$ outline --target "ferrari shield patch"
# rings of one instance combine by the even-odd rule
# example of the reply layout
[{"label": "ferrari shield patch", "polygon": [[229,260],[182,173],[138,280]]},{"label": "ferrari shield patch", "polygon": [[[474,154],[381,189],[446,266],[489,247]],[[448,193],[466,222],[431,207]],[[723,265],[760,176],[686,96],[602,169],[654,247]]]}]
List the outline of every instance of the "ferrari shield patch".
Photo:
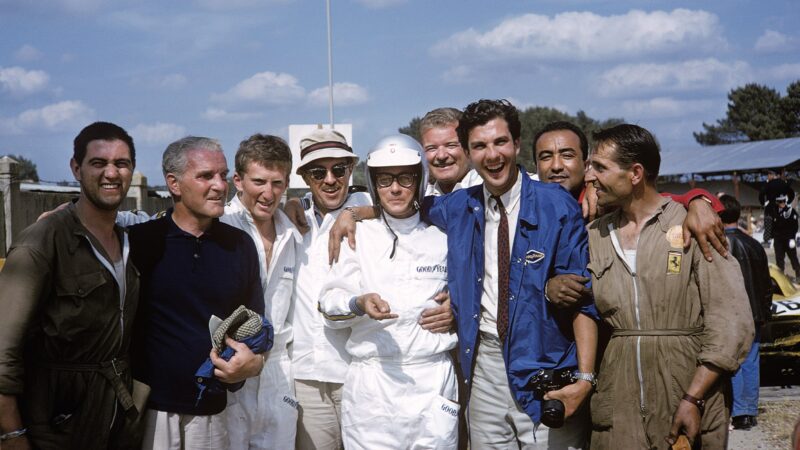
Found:
[{"label": "ferrari shield patch", "polygon": [[677,251],[670,251],[668,253],[667,270],[667,274],[680,274],[681,270],[682,253]]}]

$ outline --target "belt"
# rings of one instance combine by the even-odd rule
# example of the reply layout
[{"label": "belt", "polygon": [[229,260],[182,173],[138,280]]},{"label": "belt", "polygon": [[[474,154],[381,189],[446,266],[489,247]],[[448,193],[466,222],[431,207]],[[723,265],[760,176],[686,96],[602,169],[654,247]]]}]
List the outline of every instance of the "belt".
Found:
[{"label": "belt", "polygon": [[121,376],[129,369],[129,363],[127,359],[121,359],[115,358],[111,360],[98,363],[73,363],[51,362],[41,362],[37,364],[44,368],[61,371],[84,372],[98,372],[108,381],[115,392],[116,396],[127,416],[133,420],[137,418],[139,413],[135,406],[130,392],[127,388]]},{"label": "belt", "polygon": [[701,334],[705,327],[693,327],[691,328],[663,329],[651,329],[647,330],[629,329],[614,329],[611,338],[619,337],[640,336],[693,336]]}]

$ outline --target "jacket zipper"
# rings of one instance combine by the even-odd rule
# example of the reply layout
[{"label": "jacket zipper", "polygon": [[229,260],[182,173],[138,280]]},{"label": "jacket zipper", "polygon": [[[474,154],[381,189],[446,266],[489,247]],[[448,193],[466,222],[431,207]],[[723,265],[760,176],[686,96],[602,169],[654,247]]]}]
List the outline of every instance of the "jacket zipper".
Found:
[{"label": "jacket zipper", "polygon": [[[637,330],[641,330],[638,282],[638,277],[636,271],[631,269],[626,260],[615,230],[613,223],[609,223],[608,227],[611,237],[613,247],[619,258],[631,274],[633,289],[636,325]],[[637,336],[636,341],[636,355],[637,377],[639,382],[640,404],[640,413],[644,416],[646,412],[642,365],[641,358],[641,336]],[[639,247],[638,249],[639,238],[637,238],[636,248],[635,265],[638,261]]]}]

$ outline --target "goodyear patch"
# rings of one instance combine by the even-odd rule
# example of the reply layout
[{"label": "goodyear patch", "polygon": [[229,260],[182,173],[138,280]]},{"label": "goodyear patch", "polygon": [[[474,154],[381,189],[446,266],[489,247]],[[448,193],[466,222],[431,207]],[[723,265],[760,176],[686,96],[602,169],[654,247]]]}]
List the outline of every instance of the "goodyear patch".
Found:
[{"label": "goodyear patch", "polygon": [[529,250],[526,254],[525,258],[526,264],[534,264],[540,262],[545,256],[545,254],[539,251],[535,250]]},{"label": "goodyear patch", "polygon": [[682,253],[677,251],[670,251],[668,253],[667,270],[667,274],[680,274],[681,270]]}]

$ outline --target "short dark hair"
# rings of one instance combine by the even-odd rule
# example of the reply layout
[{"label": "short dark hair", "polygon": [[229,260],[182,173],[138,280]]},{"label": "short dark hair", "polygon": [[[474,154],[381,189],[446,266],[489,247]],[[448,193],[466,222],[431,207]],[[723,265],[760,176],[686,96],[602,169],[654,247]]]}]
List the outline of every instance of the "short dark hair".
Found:
[{"label": "short dark hair", "polygon": [[276,136],[257,133],[242,141],[235,156],[235,169],[239,176],[243,176],[251,162],[259,164],[265,167],[276,166],[286,171],[287,175],[291,173],[292,163],[292,156],[291,151],[287,143],[281,138]]},{"label": "short dark hair", "polygon": [[741,206],[738,200],[731,195],[723,194],[719,199],[724,208],[719,214],[721,220],[725,224],[737,223],[741,214]]},{"label": "short dark hair", "polygon": [[536,146],[539,139],[543,134],[554,131],[568,130],[572,132],[578,136],[583,160],[586,161],[588,157],[588,140],[585,134],[581,129],[581,128],[570,122],[566,121],[555,121],[547,124],[536,133],[534,137],[532,146],[534,162],[537,162],[536,153]]},{"label": "short dark hair", "polygon": [[518,141],[521,131],[521,124],[518,111],[509,101],[504,99],[498,100],[492,100],[482,99],[468,105],[463,112],[457,128],[458,137],[462,147],[465,151],[469,151],[468,142],[469,131],[477,126],[481,126],[496,118],[503,118],[507,124],[513,140]]},{"label": "short dark hair", "polygon": [[629,168],[635,163],[641,164],[645,170],[645,179],[653,185],[658,176],[661,161],[659,144],[651,133],[643,127],[631,124],[622,124],[607,128],[593,133],[594,146],[595,150],[602,145],[613,145],[615,149],[615,160],[623,168]]},{"label": "short dark hair", "polygon": [[82,129],[74,140],[73,154],[73,158],[80,166],[87,152],[87,147],[90,142],[96,140],[104,140],[108,141],[117,140],[123,141],[129,147],[131,160],[135,167],[135,149],[133,139],[124,129],[117,125],[112,123],[99,121],[91,124]]}]

